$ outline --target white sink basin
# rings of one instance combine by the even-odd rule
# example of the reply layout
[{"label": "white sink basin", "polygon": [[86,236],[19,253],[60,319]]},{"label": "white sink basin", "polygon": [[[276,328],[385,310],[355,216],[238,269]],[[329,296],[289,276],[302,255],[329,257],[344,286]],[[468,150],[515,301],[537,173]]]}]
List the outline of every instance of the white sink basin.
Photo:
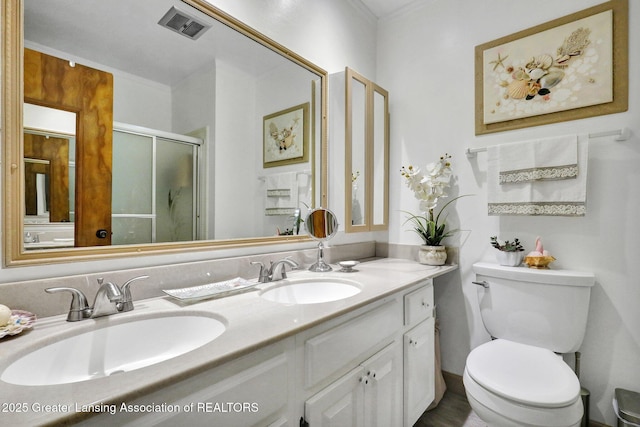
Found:
[{"label": "white sink basin", "polygon": [[355,281],[338,278],[307,278],[305,279],[286,279],[278,282],[272,287],[267,288],[260,292],[261,297],[270,301],[288,304],[310,304],[327,302],[341,300],[360,293],[362,288],[361,284]]},{"label": "white sink basin", "polygon": [[155,364],[189,352],[212,341],[223,333],[227,327],[223,322],[214,318],[191,314],[142,319],[108,326],[69,337],[36,349],[18,359],[6,368],[0,377],[6,383],[29,386],[74,383],[126,372]]}]

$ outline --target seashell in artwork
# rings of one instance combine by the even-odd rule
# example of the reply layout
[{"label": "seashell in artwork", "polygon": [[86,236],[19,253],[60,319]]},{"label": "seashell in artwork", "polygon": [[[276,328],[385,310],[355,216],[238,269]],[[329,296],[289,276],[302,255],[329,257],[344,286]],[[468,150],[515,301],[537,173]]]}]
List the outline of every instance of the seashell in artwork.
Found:
[{"label": "seashell in artwork", "polygon": [[536,82],[529,82],[527,96],[530,97],[534,97],[538,92],[541,88],[541,87],[540,83]]},{"label": "seashell in artwork", "polygon": [[512,73],[512,78],[515,80],[527,80],[530,78],[529,77],[525,71],[521,68],[518,69]]},{"label": "seashell in artwork", "polygon": [[528,81],[522,80],[513,80],[509,85],[507,89],[509,96],[514,99],[522,99],[526,97],[529,91],[529,85]]},{"label": "seashell in artwork", "polygon": [[547,72],[546,70],[541,68],[535,68],[533,69],[528,70],[529,77],[533,80],[537,80],[541,78],[548,73]]},{"label": "seashell in artwork", "polygon": [[538,68],[545,70],[549,69],[552,65],[554,61],[552,56],[547,54],[543,54],[535,57],[526,65],[526,69],[530,70]]},{"label": "seashell in artwork", "polygon": [[557,85],[564,78],[565,74],[562,70],[553,70],[546,75],[541,78],[539,82],[542,88],[546,88],[549,89]]}]

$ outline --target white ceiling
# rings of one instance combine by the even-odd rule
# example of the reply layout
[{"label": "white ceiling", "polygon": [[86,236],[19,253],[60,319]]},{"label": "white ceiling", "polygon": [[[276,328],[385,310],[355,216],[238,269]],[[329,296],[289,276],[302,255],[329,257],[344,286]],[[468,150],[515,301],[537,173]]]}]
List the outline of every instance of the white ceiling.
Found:
[{"label": "white ceiling", "polygon": [[[259,75],[290,61],[217,21],[177,0],[46,0],[25,0],[25,46],[50,54],[109,71],[118,70],[170,86],[184,79],[196,71],[208,66],[216,60],[222,59],[251,74]],[[212,26],[198,40],[191,40],[157,24],[172,5]]]},{"label": "white ceiling", "polygon": [[[57,56],[58,52],[70,55],[67,59],[79,61],[87,60],[164,84],[172,85],[214,60],[222,58],[253,74],[259,74],[277,67],[284,59],[268,49],[254,49],[254,42],[201,13],[187,6],[179,0],[46,0],[30,0],[25,2],[25,44],[29,47]],[[171,6],[195,15],[213,27],[197,41],[189,40],[157,25],[158,21]],[[359,0],[379,18],[384,18],[408,6],[426,0]]]},{"label": "white ceiling", "polygon": [[409,5],[409,4],[416,3],[424,0],[361,0],[364,4],[375,16],[379,18],[383,18],[392,14]]}]

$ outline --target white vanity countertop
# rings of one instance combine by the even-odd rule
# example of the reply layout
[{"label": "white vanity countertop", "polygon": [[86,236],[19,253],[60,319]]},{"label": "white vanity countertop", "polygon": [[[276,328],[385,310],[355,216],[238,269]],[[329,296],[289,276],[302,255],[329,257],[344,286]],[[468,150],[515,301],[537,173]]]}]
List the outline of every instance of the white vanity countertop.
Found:
[{"label": "white vanity countertop", "polygon": [[[287,305],[266,300],[255,291],[224,298],[185,304],[169,297],[163,297],[134,301],[135,310],[97,319],[71,323],[66,321],[66,315],[38,319],[32,331],[0,340],[0,372],[19,357],[33,349],[70,336],[109,324],[116,324],[142,317],[154,317],[164,313],[199,313],[226,319],[226,331],[214,341],[181,356],[124,374],[68,384],[45,386],[22,386],[4,383],[0,385],[0,419],[2,425],[34,425],[78,421],[88,415],[76,410],[76,406],[101,403],[127,403],[143,395],[231,360],[343,314],[347,313],[414,285],[423,280],[436,277],[457,269],[457,266],[427,266],[406,260],[386,258],[358,264],[354,273],[339,272],[339,267],[334,265],[334,271],[326,273],[299,271],[288,272],[289,278],[316,278],[325,277],[350,279],[362,283],[362,292],[343,300],[314,304]],[[274,282],[258,285],[263,288],[278,284]],[[21,412],[12,404],[21,404],[25,411]]]}]

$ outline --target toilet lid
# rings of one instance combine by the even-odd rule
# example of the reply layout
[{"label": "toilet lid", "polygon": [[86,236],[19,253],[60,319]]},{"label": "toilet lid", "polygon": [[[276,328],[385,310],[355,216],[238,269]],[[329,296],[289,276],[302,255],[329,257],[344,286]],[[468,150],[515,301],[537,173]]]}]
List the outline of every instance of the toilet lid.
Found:
[{"label": "toilet lid", "polygon": [[496,339],[478,347],[469,354],[466,364],[467,371],[471,378],[484,388],[507,399],[528,405],[542,407],[559,407],[566,406],[574,402],[579,398],[580,390],[580,385],[576,376],[569,366],[558,356],[550,350],[500,339]]}]

